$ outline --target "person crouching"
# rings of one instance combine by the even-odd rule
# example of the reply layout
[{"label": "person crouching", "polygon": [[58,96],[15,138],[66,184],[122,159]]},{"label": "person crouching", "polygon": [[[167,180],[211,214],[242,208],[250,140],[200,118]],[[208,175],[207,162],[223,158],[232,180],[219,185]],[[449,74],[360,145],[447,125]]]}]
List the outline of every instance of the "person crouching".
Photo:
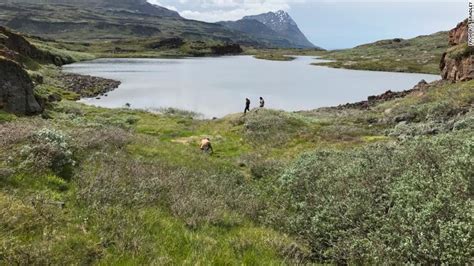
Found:
[{"label": "person crouching", "polygon": [[200,148],[204,153],[213,154],[213,149],[211,143],[210,138],[205,138],[201,140],[201,144]]}]

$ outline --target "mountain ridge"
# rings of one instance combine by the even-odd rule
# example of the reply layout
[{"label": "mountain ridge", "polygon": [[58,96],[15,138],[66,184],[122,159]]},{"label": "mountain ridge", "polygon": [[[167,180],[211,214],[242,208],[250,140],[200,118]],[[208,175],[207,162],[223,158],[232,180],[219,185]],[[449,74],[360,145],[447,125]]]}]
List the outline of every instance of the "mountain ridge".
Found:
[{"label": "mountain ridge", "polygon": [[[9,0],[0,3],[0,24],[20,32],[44,38],[77,42],[109,41],[148,38],[171,38],[178,37],[186,40],[199,40],[207,42],[236,43],[247,46],[262,48],[312,48],[315,46],[303,45],[275,32],[267,26],[255,20],[246,20],[239,23],[244,24],[238,27],[217,23],[211,23],[183,18],[175,11],[150,3],[144,0]],[[263,32],[252,32],[244,29],[256,28]]]},{"label": "mountain ridge", "polygon": [[149,3],[147,0],[6,0],[6,3],[17,3],[40,4],[52,4],[56,5],[60,4],[83,7],[88,8],[86,9],[97,8],[123,9],[127,10],[140,12],[144,14],[160,16],[175,18],[182,18],[178,12],[167,9],[167,8]]},{"label": "mountain ridge", "polygon": [[275,32],[281,37],[289,40],[296,45],[300,46],[302,48],[316,48],[316,46],[308,40],[306,36],[302,33],[297,24],[289,14],[286,11],[280,10],[275,12],[269,12],[257,15],[247,16],[243,17],[242,20],[254,20],[258,21],[269,28]]}]

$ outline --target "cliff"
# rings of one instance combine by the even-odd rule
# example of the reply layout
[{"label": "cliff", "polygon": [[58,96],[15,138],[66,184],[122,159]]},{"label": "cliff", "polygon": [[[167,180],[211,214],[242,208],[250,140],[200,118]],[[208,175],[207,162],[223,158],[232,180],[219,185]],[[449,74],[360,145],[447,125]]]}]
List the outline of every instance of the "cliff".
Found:
[{"label": "cliff", "polygon": [[0,110],[20,115],[31,115],[39,113],[43,111],[34,94],[34,85],[26,69],[28,64],[32,62],[51,63],[58,65],[64,64],[62,58],[41,50],[30,43],[22,36],[11,31],[3,27],[0,27]]},{"label": "cliff", "polygon": [[457,26],[449,32],[449,44],[452,46],[442,55],[441,64],[440,62],[441,75],[444,80],[455,82],[470,80],[474,79],[474,47],[468,47],[468,21],[466,20],[457,25]]}]

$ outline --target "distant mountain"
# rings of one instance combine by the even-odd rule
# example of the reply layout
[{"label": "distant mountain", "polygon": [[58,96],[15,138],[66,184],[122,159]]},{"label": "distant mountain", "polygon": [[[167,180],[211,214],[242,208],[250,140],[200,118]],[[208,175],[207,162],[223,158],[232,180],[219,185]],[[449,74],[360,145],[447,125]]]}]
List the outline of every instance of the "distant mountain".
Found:
[{"label": "distant mountain", "polygon": [[316,48],[304,36],[289,15],[284,12],[271,13],[245,18],[236,22],[210,23],[183,18],[176,12],[157,5],[151,4],[145,0],[0,0],[0,24],[7,27],[23,33],[53,39],[77,42],[85,42],[111,40],[128,40],[134,38],[161,38],[165,39],[177,37],[184,40],[229,43],[237,43],[248,46],[267,48],[271,47],[286,48]]},{"label": "distant mountain", "polygon": [[150,4],[145,0],[0,0],[0,24],[20,32],[51,39],[79,42],[85,42],[111,40],[129,40],[135,38],[166,38],[179,37],[186,40],[193,40],[227,42],[235,42],[243,45],[256,46],[265,44],[245,34],[230,30],[219,24],[183,19],[178,13],[159,6]]},{"label": "distant mountain", "polygon": [[301,31],[296,23],[287,12],[281,10],[277,12],[270,12],[258,15],[251,16],[247,16],[240,20],[234,21],[219,22],[228,28],[246,33],[254,37],[261,38],[269,41],[280,47],[299,48],[319,48],[311,43]]},{"label": "distant mountain", "polygon": [[289,48],[299,48],[299,46],[294,44],[293,42],[281,36],[277,33],[262,23],[256,20],[241,20],[237,21],[218,22],[222,25],[229,29],[242,33],[246,34],[256,39],[265,44],[264,46],[272,47]]}]

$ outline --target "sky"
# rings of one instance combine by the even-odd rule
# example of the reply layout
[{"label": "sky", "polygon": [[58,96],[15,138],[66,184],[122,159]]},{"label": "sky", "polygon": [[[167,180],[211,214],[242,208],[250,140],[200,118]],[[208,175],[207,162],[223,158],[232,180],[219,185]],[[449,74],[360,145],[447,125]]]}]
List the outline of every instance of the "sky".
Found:
[{"label": "sky", "polygon": [[290,14],[310,41],[316,45],[328,49],[342,49],[383,39],[396,38],[410,38],[453,28],[459,22],[466,18],[468,14],[468,0],[148,0],[149,2],[160,5],[179,12],[185,18],[211,22],[227,20],[237,20],[247,15],[254,15],[270,11],[285,10]]}]

